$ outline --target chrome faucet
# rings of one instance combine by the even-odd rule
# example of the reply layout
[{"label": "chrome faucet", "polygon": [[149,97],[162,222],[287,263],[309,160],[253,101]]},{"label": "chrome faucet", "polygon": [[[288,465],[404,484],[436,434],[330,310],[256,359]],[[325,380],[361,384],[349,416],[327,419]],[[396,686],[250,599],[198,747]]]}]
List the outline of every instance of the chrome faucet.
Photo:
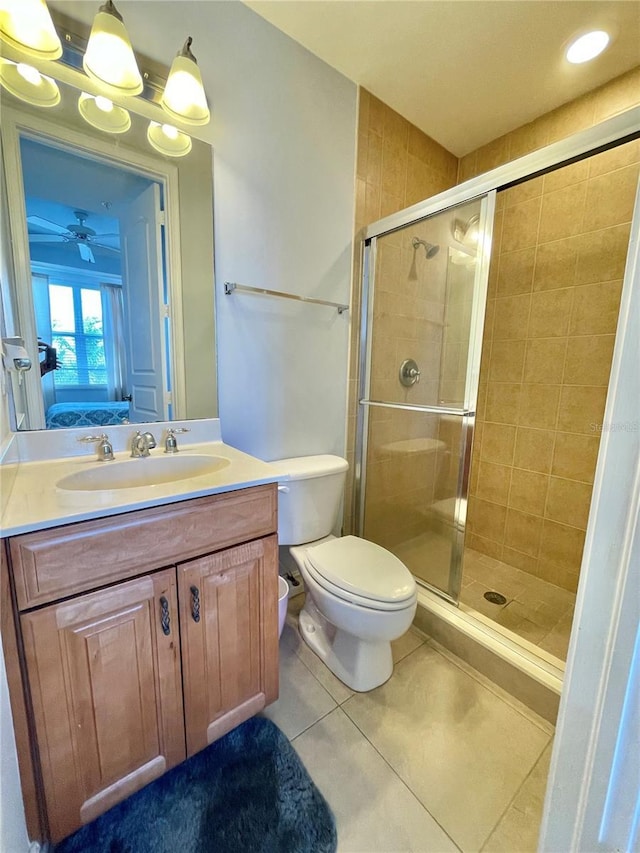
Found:
[{"label": "chrome faucet", "polygon": [[135,458],[148,457],[150,454],[150,450],[156,447],[156,441],[153,435],[149,431],[142,433],[138,430],[134,436],[133,436],[131,444],[131,457]]},{"label": "chrome faucet", "polygon": [[99,461],[113,461],[114,457],[113,447],[106,434],[103,433],[97,436],[92,435],[79,437],[77,440],[83,443],[98,443],[97,449]]}]

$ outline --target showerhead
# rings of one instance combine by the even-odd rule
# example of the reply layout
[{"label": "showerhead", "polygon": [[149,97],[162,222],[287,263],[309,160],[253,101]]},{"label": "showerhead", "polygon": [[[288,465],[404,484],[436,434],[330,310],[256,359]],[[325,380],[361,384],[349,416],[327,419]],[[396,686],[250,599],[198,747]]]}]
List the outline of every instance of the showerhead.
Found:
[{"label": "showerhead", "polygon": [[424,240],[414,237],[412,241],[412,245],[415,251],[419,245],[425,247],[425,254],[427,259],[431,259],[439,252],[440,246],[437,244],[432,244]]}]

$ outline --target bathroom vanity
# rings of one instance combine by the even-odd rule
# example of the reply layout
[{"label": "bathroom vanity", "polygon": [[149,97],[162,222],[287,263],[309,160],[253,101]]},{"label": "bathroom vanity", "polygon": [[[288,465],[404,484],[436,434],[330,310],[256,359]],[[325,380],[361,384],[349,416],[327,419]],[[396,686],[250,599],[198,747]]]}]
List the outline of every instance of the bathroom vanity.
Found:
[{"label": "bathroom vanity", "polygon": [[58,841],[276,700],[278,692],[277,559],[277,490],[274,482],[239,488],[232,471],[211,479],[215,492],[181,500],[178,492],[166,503],[109,514],[7,536],[2,543],[2,593],[3,639],[26,811],[31,837]]}]

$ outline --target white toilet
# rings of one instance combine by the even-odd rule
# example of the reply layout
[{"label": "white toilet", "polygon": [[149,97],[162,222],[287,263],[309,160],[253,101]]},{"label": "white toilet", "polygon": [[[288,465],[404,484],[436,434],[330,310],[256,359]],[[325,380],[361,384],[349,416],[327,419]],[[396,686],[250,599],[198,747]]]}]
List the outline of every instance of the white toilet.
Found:
[{"label": "white toilet", "polygon": [[330,454],[278,460],[271,463],[280,470],[278,513],[279,544],[291,546],[290,553],[300,570],[307,594],[299,619],[299,629],[304,640],[336,676],[355,691],[364,692],[383,684],[391,676],[393,669],[391,642],[406,632],[412,623],[417,604],[416,584],[410,572],[402,562],[387,550],[369,541],[353,536],[337,538],[331,534],[340,508],[348,464],[345,459]]}]

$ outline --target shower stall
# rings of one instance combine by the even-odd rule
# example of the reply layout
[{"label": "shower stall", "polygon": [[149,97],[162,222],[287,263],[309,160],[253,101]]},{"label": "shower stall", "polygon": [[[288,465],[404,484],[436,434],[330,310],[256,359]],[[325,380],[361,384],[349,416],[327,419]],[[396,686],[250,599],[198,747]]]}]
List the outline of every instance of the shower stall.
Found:
[{"label": "shower stall", "polygon": [[640,166],[640,144],[633,118],[622,116],[589,130],[368,226],[364,244],[355,481],[356,532],[392,551],[408,566],[439,614],[445,605],[458,615],[450,624],[464,625],[537,660],[559,683],[570,634],[603,420]]},{"label": "shower stall", "polygon": [[366,246],[362,325],[363,331],[359,420],[360,460],[359,528],[363,536],[391,550],[408,566],[417,579],[456,603],[460,592],[470,457],[478,394],[478,381],[495,203],[495,191],[471,201],[373,236]]}]

